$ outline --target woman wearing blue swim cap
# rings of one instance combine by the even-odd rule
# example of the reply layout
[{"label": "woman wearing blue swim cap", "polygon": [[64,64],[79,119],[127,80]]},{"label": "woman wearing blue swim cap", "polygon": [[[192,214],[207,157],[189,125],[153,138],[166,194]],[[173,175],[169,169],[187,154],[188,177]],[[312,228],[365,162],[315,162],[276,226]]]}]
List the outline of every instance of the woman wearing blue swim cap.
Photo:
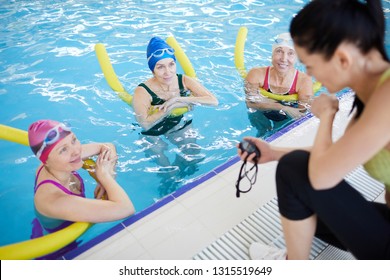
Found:
[{"label": "woman wearing blue swim cap", "polygon": [[[176,59],[174,53],[174,49],[169,46],[165,41],[158,37],[153,37],[150,41],[147,48],[147,59],[148,65],[154,76],[143,83],[141,83],[134,91],[133,105],[138,122],[144,129],[146,134],[160,135],[163,134],[175,126],[175,122],[161,129],[159,122],[168,117],[172,109],[186,106],[190,107],[195,104],[202,105],[210,105],[214,106],[218,105],[217,99],[204,87],[196,80],[185,75],[178,75],[176,72]],[[156,109],[151,115],[152,106]]]},{"label": "woman wearing blue swim cap", "polygon": [[[192,128],[192,120],[187,116],[180,115],[172,116],[171,111],[176,108],[186,107],[190,108],[194,105],[209,105],[214,106],[218,105],[218,100],[203,86],[197,80],[185,75],[177,74],[175,51],[165,41],[158,37],[153,37],[148,44],[146,57],[149,68],[152,72],[153,76],[136,88],[133,97],[133,107],[137,120],[143,129],[140,141],[145,147],[145,154],[157,162],[160,167],[158,175],[162,177],[161,188],[161,195],[165,195],[173,191],[176,187],[175,174],[182,178],[195,172],[197,163],[205,158],[201,153],[201,148],[196,142],[200,133]],[[172,163],[169,158],[164,152],[168,150],[168,144],[165,139],[177,147],[178,152]]]}]

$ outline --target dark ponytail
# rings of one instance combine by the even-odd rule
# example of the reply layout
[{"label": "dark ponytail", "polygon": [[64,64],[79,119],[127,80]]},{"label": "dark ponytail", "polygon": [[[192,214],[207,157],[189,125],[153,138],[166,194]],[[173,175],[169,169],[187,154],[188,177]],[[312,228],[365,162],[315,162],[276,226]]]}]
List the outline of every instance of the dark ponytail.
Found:
[{"label": "dark ponytail", "polygon": [[359,99],[357,95],[355,95],[354,99],[350,113],[351,114],[356,108],[356,112],[355,119],[358,119],[363,111],[364,109],[364,103]]},{"label": "dark ponytail", "polygon": [[[368,14],[371,18],[373,20],[373,24],[375,24],[378,31],[378,35],[383,35],[378,39],[379,41],[376,45],[378,50],[382,55],[385,60],[389,61],[388,55],[387,55],[384,44],[385,38],[385,17],[383,16],[377,16],[382,14],[383,15],[383,11],[381,1],[373,0],[369,0],[365,3],[367,10]],[[364,108],[364,103],[355,95],[354,101],[352,106],[351,113],[356,108],[356,112],[355,119],[359,118]]]}]

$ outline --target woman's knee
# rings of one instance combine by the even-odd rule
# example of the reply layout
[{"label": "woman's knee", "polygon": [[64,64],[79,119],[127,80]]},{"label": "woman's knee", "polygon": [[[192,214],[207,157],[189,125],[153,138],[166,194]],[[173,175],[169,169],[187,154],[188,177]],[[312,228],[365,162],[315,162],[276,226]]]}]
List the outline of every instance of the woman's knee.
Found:
[{"label": "woman's knee", "polygon": [[297,150],[284,155],[279,161],[276,171],[276,178],[282,178],[286,177],[290,181],[295,179],[293,178],[298,178],[306,173],[306,177],[307,177],[309,157],[310,153],[306,151],[301,150]]},{"label": "woman's knee", "polygon": [[309,193],[310,185],[307,172],[308,166],[309,152],[300,150],[297,150],[283,156],[278,163],[276,174],[276,182],[278,199],[279,209],[281,214],[288,219],[297,220],[305,218],[311,215],[312,211],[308,207],[310,204]]}]

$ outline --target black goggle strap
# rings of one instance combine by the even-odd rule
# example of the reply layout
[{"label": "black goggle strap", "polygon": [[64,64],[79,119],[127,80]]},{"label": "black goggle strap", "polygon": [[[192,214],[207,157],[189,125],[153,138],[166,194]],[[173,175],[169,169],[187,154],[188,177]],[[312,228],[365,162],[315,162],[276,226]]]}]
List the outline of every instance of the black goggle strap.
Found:
[{"label": "black goggle strap", "polygon": [[[248,155],[241,166],[238,178],[236,182],[236,197],[240,197],[240,193],[245,193],[249,192],[252,188],[252,187],[256,182],[257,178],[258,166],[256,162],[249,170],[246,170],[247,161]],[[249,189],[242,191],[239,187],[241,180],[246,177],[249,180],[250,184],[250,185]],[[248,176],[248,173],[254,169],[255,167],[255,171],[251,177]],[[245,167],[245,172],[244,170]]]}]

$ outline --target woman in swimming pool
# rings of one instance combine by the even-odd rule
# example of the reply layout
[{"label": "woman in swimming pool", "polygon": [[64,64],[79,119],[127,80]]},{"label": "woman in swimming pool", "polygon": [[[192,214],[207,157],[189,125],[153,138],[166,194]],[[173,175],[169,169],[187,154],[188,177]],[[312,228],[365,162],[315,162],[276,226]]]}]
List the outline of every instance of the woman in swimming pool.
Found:
[{"label": "woman in swimming pool", "polygon": [[[390,62],[384,46],[385,30],[385,18],[380,0],[355,1],[349,0],[316,0],[308,3],[292,20],[290,30],[298,57],[306,66],[307,70],[331,92],[337,92],[346,87],[353,89],[356,94],[353,109],[353,116],[348,125],[344,135],[334,142],[332,138],[332,125],[338,109],[338,99],[333,95],[321,95],[312,102],[311,111],[321,121],[312,147],[305,150],[275,147],[257,139],[251,138],[261,152],[260,162],[279,161],[276,173],[276,181],[279,207],[287,249],[288,259],[308,259],[314,235],[333,245],[349,251],[358,259],[390,259],[390,132],[389,128],[390,114]],[[342,178],[361,165],[374,178],[382,182],[385,187],[385,203],[369,202]],[[253,258],[286,258],[286,252],[254,242],[250,248],[250,253]],[[244,160],[246,153],[239,153]],[[251,154],[248,159],[255,157]]]},{"label": "woman in swimming pool", "polygon": [[[218,106],[218,100],[202,85],[196,79],[180,74],[176,74],[176,58],[173,50],[165,41],[158,37],[153,37],[149,42],[146,55],[149,68],[152,72],[153,76],[145,82],[140,84],[134,91],[133,102],[133,106],[137,120],[144,130],[140,134],[147,146],[146,153],[151,155],[161,167],[173,167],[178,166],[182,171],[188,167],[188,165],[200,160],[199,154],[201,149],[196,143],[197,132],[192,127],[192,120],[188,120],[185,116],[181,115],[177,116],[169,116],[173,108],[186,107],[190,108],[194,105],[205,105]],[[165,138],[178,147],[181,155],[177,154],[175,161],[171,164],[168,158],[164,153],[167,147],[167,143],[162,140]],[[151,108],[157,109],[151,114]],[[167,174],[168,179],[173,177],[169,174]]]},{"label": "woman in swimming pool", "polygon": [[[190,107],[196,104],[217,106],[219,101],[204,87],[196,80],[190,77],[176,73],[176,60],[173,49],[163,40],[158,37],[153,37],[150,41],[147,48],[147,60],[149,68],[153,72],[153,77],[142,83],[134,91],[133,105],[138,122],[144,129],[143,135],[161,135],[172,129],[180,122],[182,116],[174,117],[168,117],[172,109],[182,107]],[[152,106],[158,110],[150,114]]]},{"label": "woman in swimming pool", "polygon": [[[124,218],[134,213],[133,204],[125,192],[114,178],[117,154],[114,145],[107,143],[99,143],[81,144],[68,125],[52,120],[39,120],[30,125],[28,132],[30,147],[41,163],[37,170],[34,191],[34,204],[38,219],[47,232],[53,232],[65,227],[73,222],[87,222],[94,223],[112,221]],[[95,190],[95,199],[85,198],[85,192],[83,180],[76,171],[83,166],[83,159],[97,155],[95,172],[98,184]],[[104,200],[100,198],[104,196],[108,197]]]},{"label": "woman in swimming pool", "polygon": [[[252,125],[258,129],[257,137],[266,136],[276,129],[279,129],[291,122],[292,119],[296,119],[305,115],[306,111],[305,107],[297,105],[300,102],[308,103],[313,94],[313,83],[311,77],[295,68],[297,59],[292,40],[289,33],[283,33],[278,35],[272,47],[272,58],[271,60],[272,66],[252,68],[248,73],[244,83],[244,87],[246,96],[246,104],[249,109],[248,116]],[[264,97],[259,91],[259,87],[278,96],[288,96],[293,94],[297,94],[297,100],[293,102],[288,101],[284,102],[270,97]]]}]

